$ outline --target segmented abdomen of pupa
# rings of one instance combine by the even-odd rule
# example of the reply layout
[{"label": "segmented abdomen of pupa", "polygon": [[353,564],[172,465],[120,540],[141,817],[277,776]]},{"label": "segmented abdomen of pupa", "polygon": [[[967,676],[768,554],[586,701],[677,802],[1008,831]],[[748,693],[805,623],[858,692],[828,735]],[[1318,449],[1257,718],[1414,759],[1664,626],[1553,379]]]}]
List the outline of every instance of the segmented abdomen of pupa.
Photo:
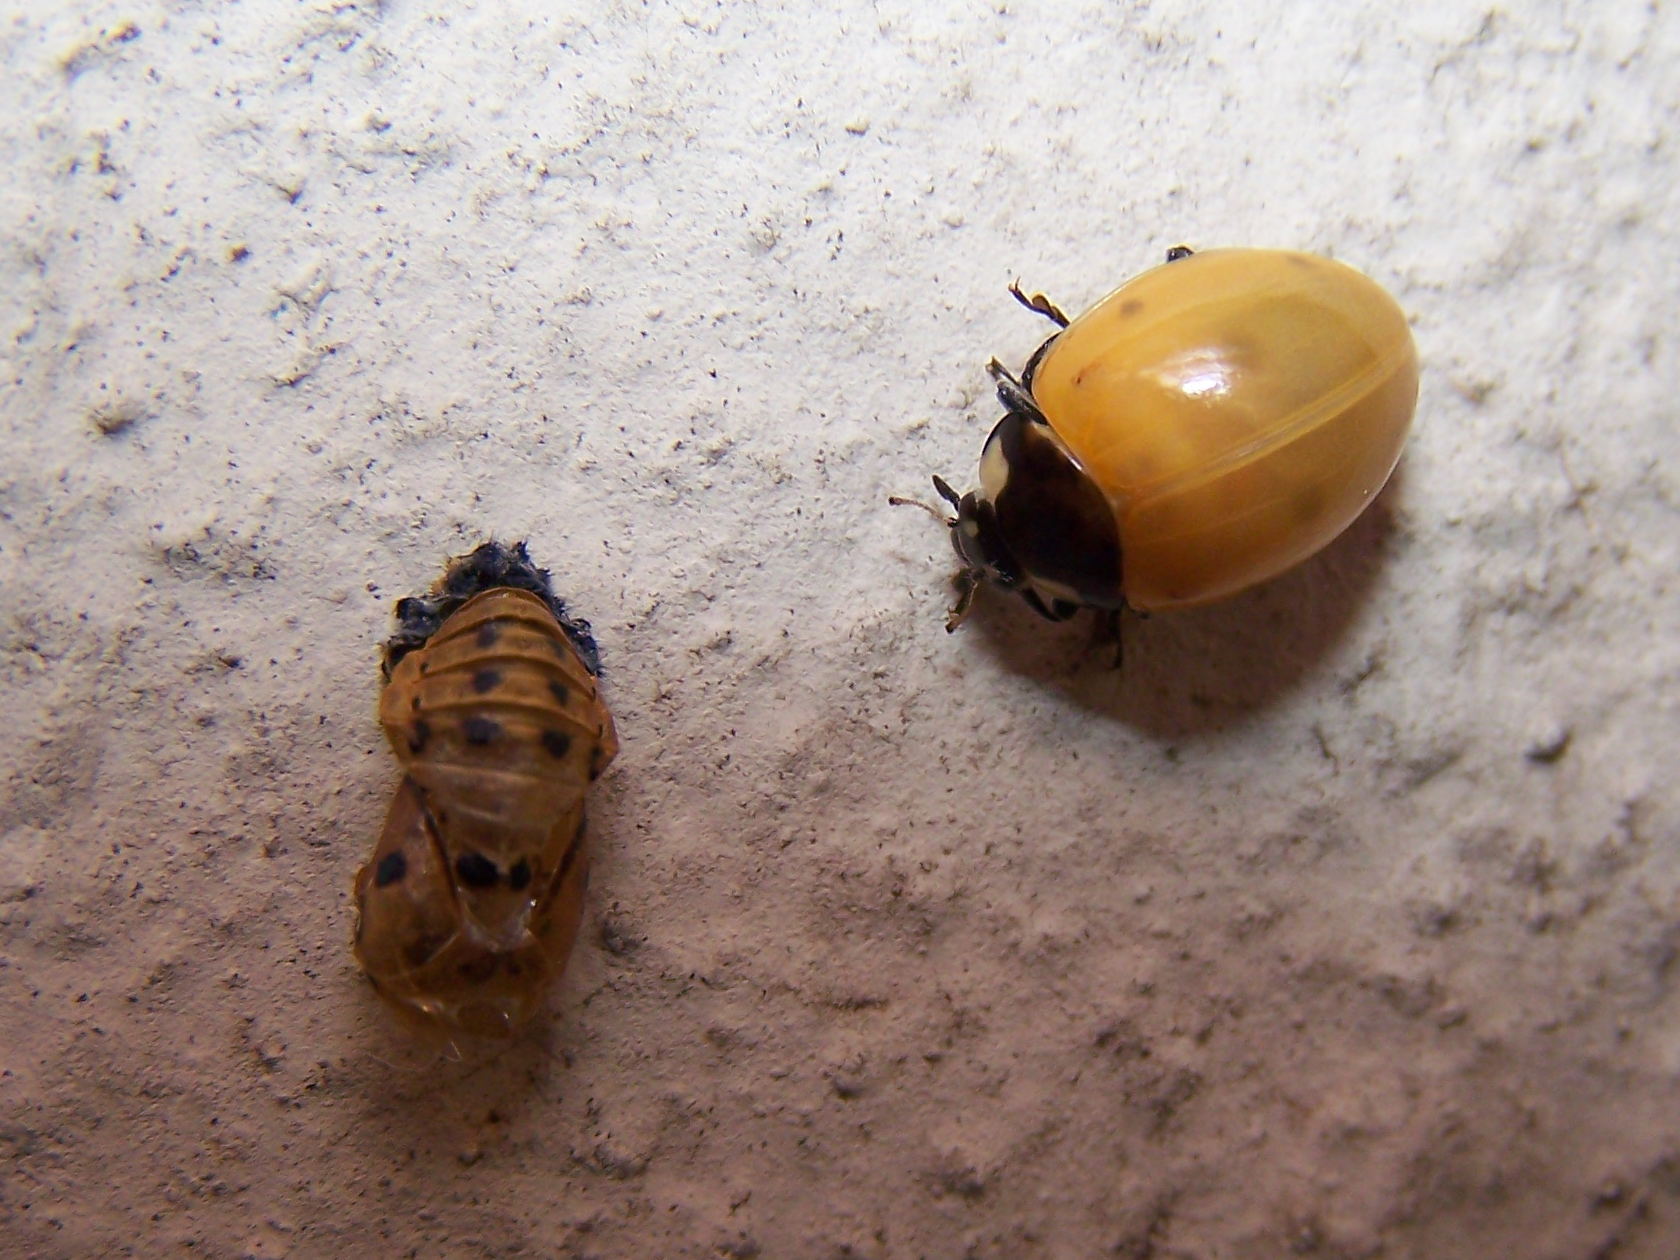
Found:
[{"label": "segmented abdomen of pupa", "polygon": [[[467,597],[417,646],[404,644],[380,699],[380,722],[406,773],[373,856],[358,876],[357,956],[380,989],[399,1002],[469,1028],[495,1030],[521,1023],[540,1005],[550,979],[563,968],[577,929],[588,863],[584,840],[584,789],[617,753],[616,735],[588,664],[546,599],[527,590],[499,586]],[[586,629],[567,623],[592,656]]]},{"label": "segmented abdomen of pupa", "polygon": [[476,595],[458,610],[421,650],[407,654],[396,666],[381,698],[380,720],[395,753],[425,797],[453,867],[469,915],[499,944],[511,946],[526,923],[527,889],[551,877],[580,838],[586,786],[611,755],[611,720],[596,698],[596,683],[542,601],[528,592],[503,588]]}]

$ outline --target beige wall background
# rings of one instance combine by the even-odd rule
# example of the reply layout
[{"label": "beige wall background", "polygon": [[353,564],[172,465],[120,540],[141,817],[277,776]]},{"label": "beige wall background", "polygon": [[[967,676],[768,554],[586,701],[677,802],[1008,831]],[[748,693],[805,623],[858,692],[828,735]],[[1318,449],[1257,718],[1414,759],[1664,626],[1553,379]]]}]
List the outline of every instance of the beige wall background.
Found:
[{"label": "beige wall background", "polygon": [[[0,10],[0,576],[0,1005],[0,1247],[15,1255],[753,1257],[1666,1257],[1680,1251],[1680,484],[1676,13],[1631,0],[1509,6],[1154,3],[446,4],[406,0],[99,0]],[[1046,329],[1005,294],[1014,278],[1080,309],[1178,243],[1312,248],[1371,272],[1411,314],[1425,369],[1417,425],[1399,475],[1371,512],[1315,562],[1225,606],[1132,624],[1119,674],[1080,622],[1054,627],[995,597],[954,637],[941,629],[953,559],[932,521],[885,504],[939,474],[967,483],[996,409],[983,363],[1023,360]],[[397,778],[372,717],[391,605],[486,535],[523,539],[597,631],[625,751],[592,802],[595,867],[582,941],[547,1019],[507,1046],[418,1041],[381,1009],[350,960],[350,888]]]}]

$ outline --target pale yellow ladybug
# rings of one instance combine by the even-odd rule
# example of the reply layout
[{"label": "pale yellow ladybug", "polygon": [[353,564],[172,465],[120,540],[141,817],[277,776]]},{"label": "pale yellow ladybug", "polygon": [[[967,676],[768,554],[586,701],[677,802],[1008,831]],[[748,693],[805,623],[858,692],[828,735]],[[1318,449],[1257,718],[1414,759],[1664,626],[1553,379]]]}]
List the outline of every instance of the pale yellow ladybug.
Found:
[{"label": "pale yellow ladybug", "polygon": [[1138,276],[1071,323],[1044,298],[1016,296],[1064,327],[1033,355],[1019,381],[994,361],[990,366],[1007,412],[982,449],[979,490],[960,497],[938,477],[935,487],[957,510],[951,537],[963,565],[951,626],[961,620],[981,580],[1018,593],[1041,615],[1062,620],[1082,607],[1149,612],[1212,603],[1274,576],[1316,553],[1350,524],[1382,488],[1398,460],[1416,405],[1419,362],[1405,317],[1385,290],[1349,266],[1310,254],[1256,249],[1178,250],[1163,265]]},{"label": "pale yellow ladybug", "polygon": [[586,622],[568,617],[520,543],[508,548],[492,542],[455,561],[432,595],[398,602],[399,633],[386,645],[386,678],[378,717],[405,773],[373,854],[356,876],[355,956],[382,995],[425,1015],[476,1032],[509,1031],[539,1010],[552,980],[563,970],[578,928],[587,873],[584,793],[618,751],[613,721],[597,693],[597,651]]}]

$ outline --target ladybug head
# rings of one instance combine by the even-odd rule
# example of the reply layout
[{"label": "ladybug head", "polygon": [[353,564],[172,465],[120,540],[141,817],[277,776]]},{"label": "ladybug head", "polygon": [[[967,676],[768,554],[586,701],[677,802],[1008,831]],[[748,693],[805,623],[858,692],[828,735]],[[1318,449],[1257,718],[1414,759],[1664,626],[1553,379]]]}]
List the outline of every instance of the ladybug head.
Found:
[{"label": "ladybug head", "polygon": [[1020,584],[1020,567],[1014,558],[999,526],[996,509],[991,499],[973,491],[958,497],[942,479],[935,478],[936,487],[956,509],[956,516],[950,520],[951,544],[966,573],[975,581],[983,580],[1003,590],[1015,590]]}]

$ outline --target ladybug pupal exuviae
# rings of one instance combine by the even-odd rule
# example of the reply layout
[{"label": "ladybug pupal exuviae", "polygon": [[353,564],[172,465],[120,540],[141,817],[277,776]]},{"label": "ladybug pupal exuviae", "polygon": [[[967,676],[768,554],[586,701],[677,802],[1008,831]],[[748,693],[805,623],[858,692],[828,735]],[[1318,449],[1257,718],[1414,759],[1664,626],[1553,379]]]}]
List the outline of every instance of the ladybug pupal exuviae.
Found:
[{"label": "ladybug pupal exuviae", "polygon": [[1072,322],[1043,296],[1015,296],[1062,328],[1034,352],[1018,379],[993,359],[990,366],[1005,413],[982,448],[979,489],[960,496],[939,477],[934,486],[956,511],[947,522],[962,567],[948,629],[960,623],[982,583],[1015,592],[1047,619],[1063,620],[1081,608],[1149,612],[1211,603],[1277,575],[1320,550],[1347,527],[1383,487],[1400,455],[1418,397],[1418,360],[1406,318],[1383,288],[1350,267],[1320,256],[1281,250],[1227,249],[1196,253],[1178,246],[1161,265],[1134,278]]},{"label": "ladybug pupal exuviae", "polygon": [[588,623],[569,616],[522,544],[487,543],[452,562],[432,593],[397,603],[398,632],[386,643],[379,720],[405,772],[374,852],[356,876],[355,956],[380,993],[402,1006],[476,1033],[508,1031],[539,1010],[552,979],[563,970],[579,925],[588,869],[584,792],[618,752],[613,720],[597,693],[598,656]]}]

